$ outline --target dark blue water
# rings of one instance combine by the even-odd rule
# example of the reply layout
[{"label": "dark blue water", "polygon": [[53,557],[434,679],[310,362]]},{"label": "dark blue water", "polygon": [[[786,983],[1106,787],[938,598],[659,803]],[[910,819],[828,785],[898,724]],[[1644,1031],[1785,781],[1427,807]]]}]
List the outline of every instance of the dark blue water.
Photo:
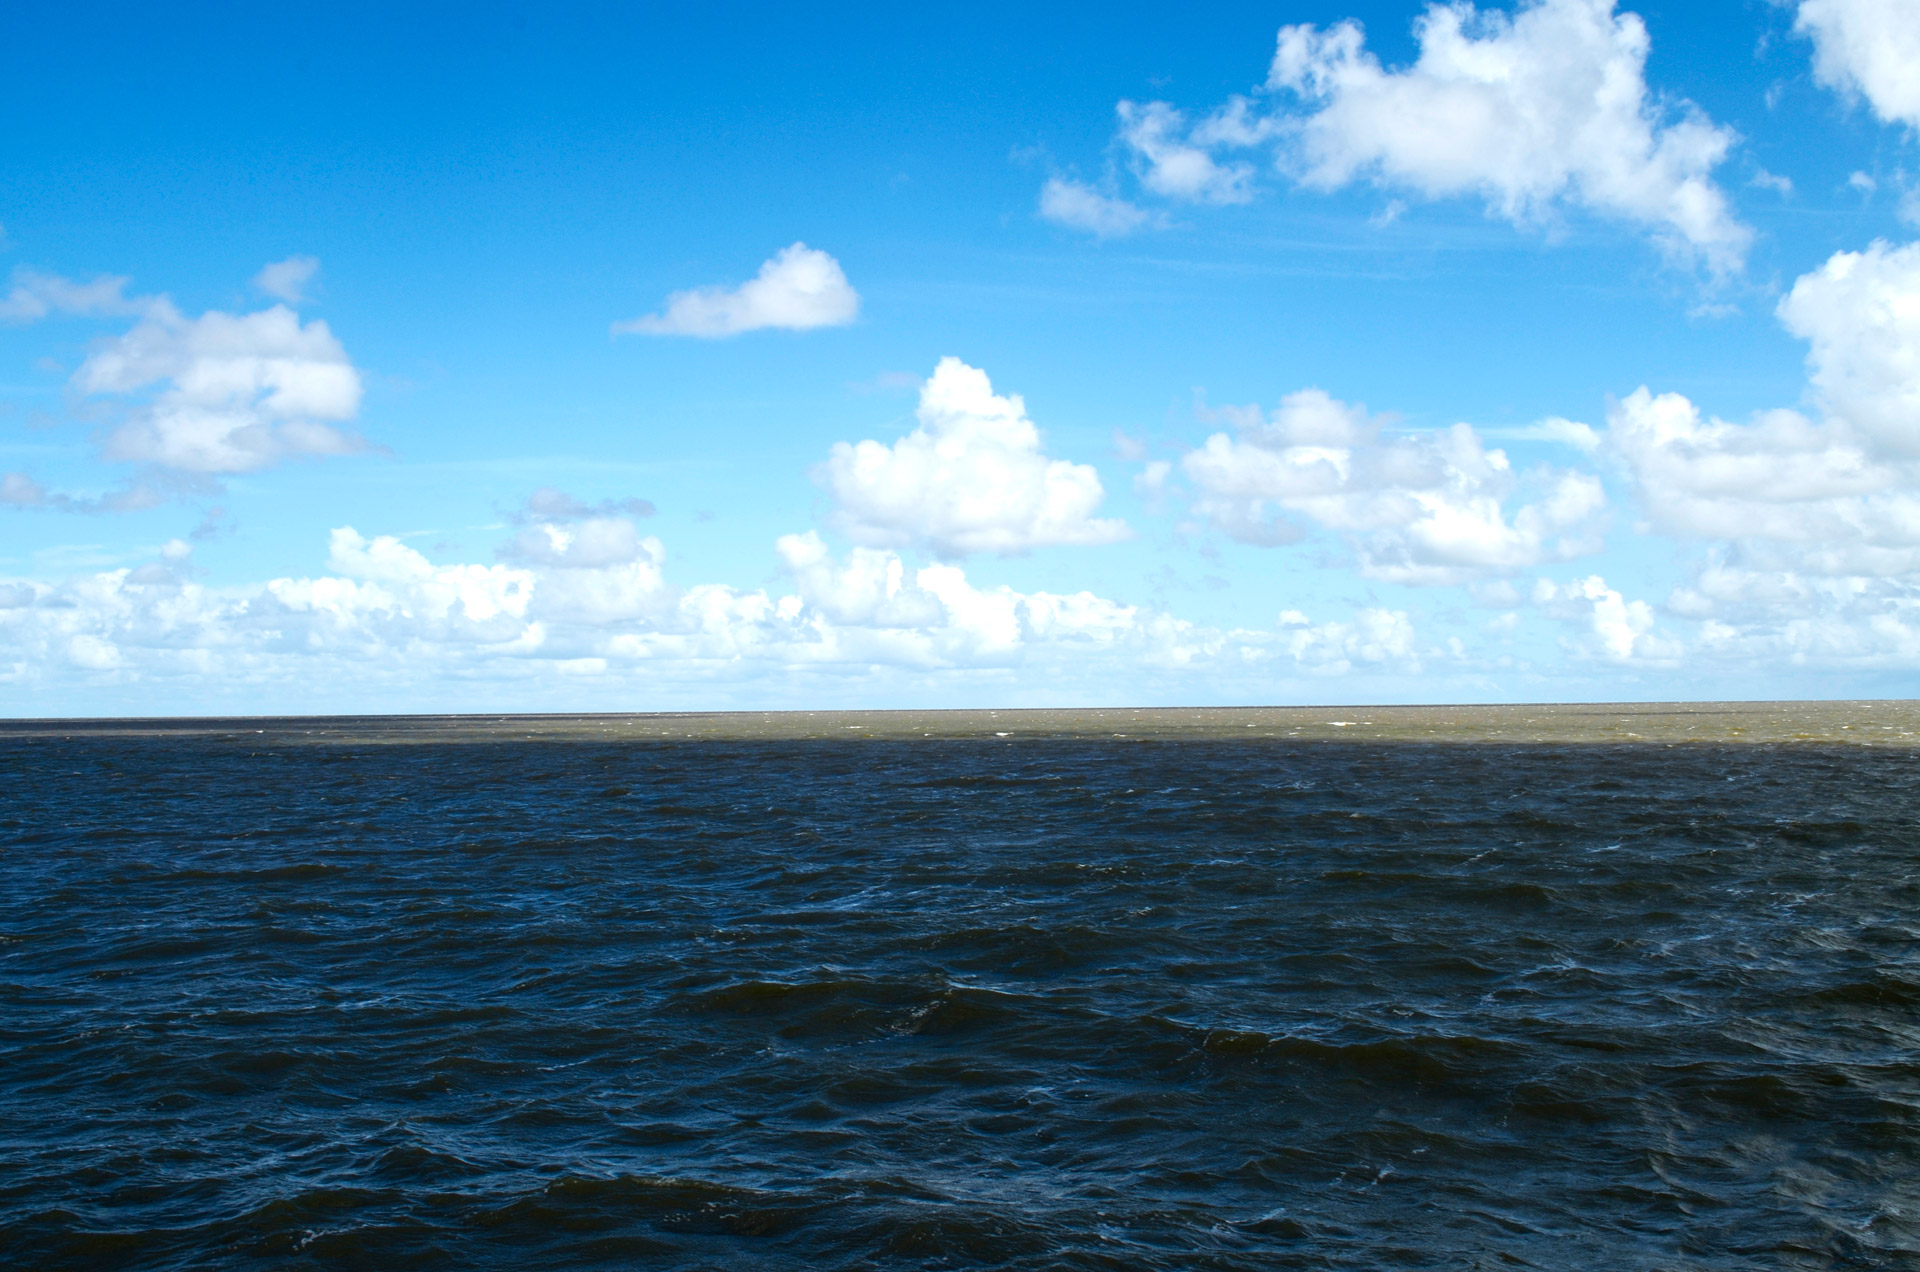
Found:
[{"label": "dark blue water", "polygon": [[1831,748],[1058,741],[316,743],[291,725],[261,733],[113,738],[50,725],[0,737],[0,1265],[28,1268],[1897,1268],[1920,1262],[1920,768],[1910,752]]}]

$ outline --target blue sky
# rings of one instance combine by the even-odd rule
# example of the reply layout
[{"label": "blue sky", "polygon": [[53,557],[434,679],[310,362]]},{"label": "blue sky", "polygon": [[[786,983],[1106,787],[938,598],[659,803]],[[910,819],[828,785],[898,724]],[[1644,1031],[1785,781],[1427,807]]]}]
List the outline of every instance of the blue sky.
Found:
[{"label": "blue sky", "polygon": [[1222,7],[1200,18],[1152,6],[802,13],[770,7],[488,6],[281,13],[222,7],[17,6],[0,18],[8,133],[0,187],[0,714],[1912,696],[1920,657],[1920,176],[1920,4],[1882,0],[1629,5],[1546,0],[1503,10],[1336,3]]}]

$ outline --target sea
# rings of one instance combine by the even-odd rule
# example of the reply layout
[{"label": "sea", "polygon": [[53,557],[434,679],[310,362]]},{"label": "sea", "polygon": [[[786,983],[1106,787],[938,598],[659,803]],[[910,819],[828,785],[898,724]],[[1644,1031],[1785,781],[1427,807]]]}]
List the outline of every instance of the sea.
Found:
[{"label": "sea", "polygon": [[1920,1268],[1920,704],[1869,702],[1558,707],[926,712],[0,722],[0,1267],[24,1269],[1711,1269]]}]

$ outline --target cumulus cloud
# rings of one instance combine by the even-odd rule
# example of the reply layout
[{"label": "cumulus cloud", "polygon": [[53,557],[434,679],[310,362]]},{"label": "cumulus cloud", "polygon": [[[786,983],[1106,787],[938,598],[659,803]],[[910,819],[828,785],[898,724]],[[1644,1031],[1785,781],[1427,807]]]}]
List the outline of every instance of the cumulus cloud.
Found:
[{"label": "cumulus cloud", "polygon": [[1920,9],[1906,0],[1802,0],[1797,9],[1795,29],[1814,42],[1814,68],[1817,81],[1844,94],[1864,96],[1879,119],[1920,131]]},{"label": "cumulus cloud", "polygon": [[830,548],[815,531],[783,536],[775,543],[779,557],[797,585],[799,597],[834,624],[853,627],[924,628],[938,623],[943,612],[937,595],[921,585],[918,572],[910,572],[905,562],[895,552],[855,546],[844,561],[834,561]]},{"label": "cumulus cloud", "polygon": [[572,522],[542,521],[524,530],[500,551],[504,558],[565,568],[597,568],[659,558],[658,539],[641,537],[633,522],[623,517],[594,517]]},{"label": "cumulus cloud", "polygon": [[829,254],[796,241],[762,265],[756,277],[735,288],[708,287],[672,293],[661,312],[613,324],[612,332],[720,338],[760,329],[802,330],[851,324],[858,316],[859,296],[850,285],[839,263]]},{"label": "cumulus cloud", "polygon": [[1837,252],[1821,268],[1799,278],[1777,311],[1787,329],[1808,342],[1810,378],[1825,408],[1887,453],[1920,458],[1920,243],[1896,248],[1877,241],[1865,252]]},{"label": "cumulus cloud", "polygon": [[1042,188],[1039,210],[1042,217],[1068,227],[1084,231],[1101,238],[1122,237],[1156,222],[1154,215],[1126,200],[1104,193],[1086,183],[1056,176],[1049,179]]},{"label": "cumulus cloud", "polygon": [[86,283],[22,268],[14,270],[9,291],[0,298],[0,323],[27,324],[54,315],[87,316],[114,316],[140,313],[154,303],[150,298],[126,296],[125,289],[131,280],[123,276],[99,276]]},{"label": "cumulus cloud", "polygon": [[1821,576],[1786,570],[1749,568],[1727,558],[1732,554],[1718,552],[1667,600],[1667,608],[1681,616],[1701,621],[1695,648],[1718,661],[1774,665],[1825,665],[1910,668],[1920,662],[1920,595],[1907,579]]},{"label": "cumulus cloud", "polygon": [[857,547],[838,562],[816,533],[784,536],[776,546],[797,587],[796,593],[780,600],[775,610],[807,624],[815,636],[855,660],[896,661],[917,666],[1008,665],[1034,648],[1071,648],[1089,652],[1129,647],[1139,654],[1148,645],[1175,662],[1191,657],[1207,641],[1191,626],[1083,591],[1069,594],[977,587],[957,565],[937,564],[911,569],[895,552]]},{"label": "cumulus cloud", "polygon": [[[1518,475],[1503,451],[1486,448],[1474,429],[1462,423],[1435,434],[1384,437],[1380,418],[1315,388],[1291,394],[1269,415],[1252,406],[1224,410],[1234,430],[1217,432],[1182,458],[1181,469],[1193,490],[1192,509],[1197,516],[1240,541],[1271,546],[1299,541],[1316,525],[1346,538],[1368,577],[1409,584],[1451,584],[1597,551],[1594,522],[1606,504],[1600,482],[1590,474],[1549,468]],[[1509,502],[1526,488],[1536,497],[1509,511]]]},{"label": "cumulus cloud", "polygon": [[1743,423],[1710,417],[1684,395],[1639,389],[1609,411],[1604,448],[1626,471],[1651,528],[1704,545],[1704,557],[1665,601],[1670,612],[1701,623],[1697,647],[1719,658],[1783,658],[1885,666],[1912,653],[1920,593],[1920,249],[1877,243],[1864,252],[1841,252],[1798,280],[1778,308],[1783,325],[1808,342],[1809,395],[1815,414],[1789,409],[1762,410]]},{"label": "cumulus cloud", "polygon": [[1651,41],[1638,15],[1616,12],[1613,0],[1533,0],[1512,13],[1476,10],[1471,4],[1431,4],[1414,25],[1419,54],[1410,66],[1388,69],[1367,47],[1358,22],[1283,27],[1259,97],[1237,96],[1196,120],[1166,102],[1119,103],[1119,139],[1145,192],[1196,203],[1241,203],[1255,196],[1254,166],[1236,154],[1269,152],[1280,170],[1308,187],[1327,190],[1365,180],[1394,193],[1435,199],[1477,195],[1495,214],[1524,225],[1548,224],[1570,207],[1645,227],[1668,248],[1723,273],[1739,269],[1752,238],[1711,176],[1737,138],[1685,102],[1669,110],[1649,89],[1643,72]]},{"label": "cumulus cloud", "polygon": [[360,439],[333,426],[356,416],[362,396],[361,376],[324,322],[305,323],[282,304],[247,315],[213,311],[189,319],[163,298],[148,306],[145,317],[130,331],[98,348],[72,377],[76,388],[88,394],[142,395],[145,399],[106,440],[105,456],[194,473],[214,474],[255,471],[290,456],[346,454],[364,447]]},{"label": "cumulus cloud", "polygon": [[813,476],[836,502],[833,523],[857,543],[869,547],[922,546],[946,558],[984,552],[1010,554],[1045,546],[1104,544],[1129,537],[1124,521],[1094,517],[1105,492],[1093,467],[1049,458],[1019,395],[995,395],[986,373],[948,356],[921,389],[916,428],[890,446],[875,440],[836,444]]},{"label": "cumulus cloud", "polygon": [[460,624],[474,640],[512,640],[524,637],[517,623],[525,617],[532,599],[534,577],[529,571],[502,565],[459,564],[439,567],[395,536],[378,536],[369,540],[349,526],[331,531],[328,564],[342,578],[314,580],[274,580],[267,590],[287,604],[321,604],[331,585],[347,584],[345,604],[333,607],[341,613],[372,606],[424,624]]},{"label": "cumulus cloud", "polygon": [[1817,423],[1792,410],[1768,410],[1744,425],[1706,417],[1682,394],[1653,394],[1643,387],[1618,403],[1608,415],[1608,440],[1613,452],[1625,461],[1640,503],[1656,529],[1681,537],[1742,543],[1746,555],[1829,574],[1899,574],[1920,568],[1920,505],[1914,464],[1881,455],[1843,422]]},{"label": "cumulus cloud", "polygon": [[[0,322],[30,322],[56,315],[99,317],[136,315],[140,321],[121,335],[98,343],[71,380],[82,394],[130,397],[130,408],[104,439],[103,456],[146,465],[145,473],[121,489],[93,497],[48,490],[26,472],[0,476],[0,505],[72,512],[111,512],[149,507],[184,489],[207,489],[208,475],[256,470],[290,456],[339,454],[363,448],[360,438],[335,426],[356,416],[361,398],[361,377],[324,322],[304,324],[284,305],[245,315],[213,311],[189,319],[165,296],[128,296],[126,277],[102,276],[85,283],[24,269],[14,271],[10,291],[0,299]],[[311,258],[294,258],[270,267],[255,282],[287,292],[312,274]]]},{"label": "cumulus cloud", "polygon": [[1673,662],[1683,653],[1680,643],[1656,631],[1656,617],[1652,606],[1644,601],[1628,599],[1597,574],[1563,584],[1544,579],[1536,580],[1532,598],[1535,604],[1554,617],[1574,622],[1582,631],[1573,643],[1581,651],[1614,662]]},{"label": "cumulus cloud", "polygon": [[499,551],[502,559],[538,572],[534,616],[600,624],[645,618],[661,613],[671,605],[674,597],[665,580],[666,551],[656,536],[642,536],[632,521],[621,517],[593,517],[568,523],[542,522],[524,529]]},{"label": "cumulus cloud", "polygon": [[1351,671],[1356,664],[1397,664],[1404,670],[1417,672],[1421,667],[1415,651],[1415,628],[1407,612],[1367,607],[1357,612],[1352,620],[1314,624],[1306,614],[1293,609],[1280,614],[1281,646],[1297,663],[1320,674],[1338,675]]},{"label": "cumulus cloud", "polygon": [[1479,193],[1498,214],[1517,221],[1539,220],[1562,202],[1649,226],[1723,271],[1740,265],[1752,233],[1736,220],[1711,176],[1735,138],[1691,108],[1670,122],[1650,100],[1643,72],[1650,39],[1638,15],[1615,13],[1613,0],[1538,0],[1513,14],[1475,11],[1470,5],[1430,6],[1414,27],[1421,51],[1412,67],[1388,71],[1365,47],[1361,28],[1351,20],[1331,27],[1292,26],[1282,29],[1267,86],[1295,95],[1306,109],[1287,120],[1291,159],[1306,183],[1328,189],[1364,177],[1388,187],[1434,197]]},{"label": "cumulus cloud", "polygon": [[296,255],[280,261],[268,264],[252,280],[253,286],[261,292],[293,306],[308,300],[306,289],[319,270],[319,260],[313,256]]},{"label": "cumulus cloud", "polygon": [[1722,559],[1751,568],[1825,577],[1891,578],[1920,572],[1920,247],[1875,244],[1865,252],[1841,252],[1798,280],[1778,308],[1783,325],[1809,343],[1808,376],[1821,419],[1788,409],[1762,411],[1744,424],[1708,417],[1679,393],[1654,394],[1643,387],[1615,405],[1608,417],[1607,446],[1625,465],[1651,523],[1667,533],[1724,544]]},{"label": "cumulus cloud", "polygon": [[[83,575],[62,583],[0,579],[0,683],[99,676],[122,683],[174,676],[215,676],[224,684],[331,674],[362,683],[368,675],[475,674],[510,679],[518,669],[692,677],[815,668],[850,673],[889,667],[936,673],[1055,664],[1078,675],[1221,667],[1243,671],[1273,666],[1288,653],[1275,633],[1213,630],[1087,592],[1057,593],[979,585],[954,565],[907,566],[895,552],[860,547],[837,559],[815,533],[785,536],[776,549],[794,588],[781,594],[709,584],[678,588],[665,578],[665,552],[658,540],[600,519],[529,526],[501,549],[501,561],[437,564],[399,538],[337,527],[330,537],[326,572],[231,588],[209,588],[192,577],[187,543],[176,543],[149,565]],[[1331,654],[1372,657],[1367,640],[1342,638]],[[1333,658],[1308,651],[1300,661],[1326,671]],[[1356,630],[1380,627],[1365,616]]]}]

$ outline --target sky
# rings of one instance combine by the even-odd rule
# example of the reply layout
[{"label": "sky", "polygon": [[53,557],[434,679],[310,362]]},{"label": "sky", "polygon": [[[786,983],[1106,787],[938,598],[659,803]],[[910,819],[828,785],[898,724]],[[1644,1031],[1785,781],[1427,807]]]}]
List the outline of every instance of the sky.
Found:
[{"label": "sky", "polygon": [[1319,3],[1171,7],[618,5],[13,5],[0,15],[0,716],[1920,697],[1920,0],[1438,5]]}]

